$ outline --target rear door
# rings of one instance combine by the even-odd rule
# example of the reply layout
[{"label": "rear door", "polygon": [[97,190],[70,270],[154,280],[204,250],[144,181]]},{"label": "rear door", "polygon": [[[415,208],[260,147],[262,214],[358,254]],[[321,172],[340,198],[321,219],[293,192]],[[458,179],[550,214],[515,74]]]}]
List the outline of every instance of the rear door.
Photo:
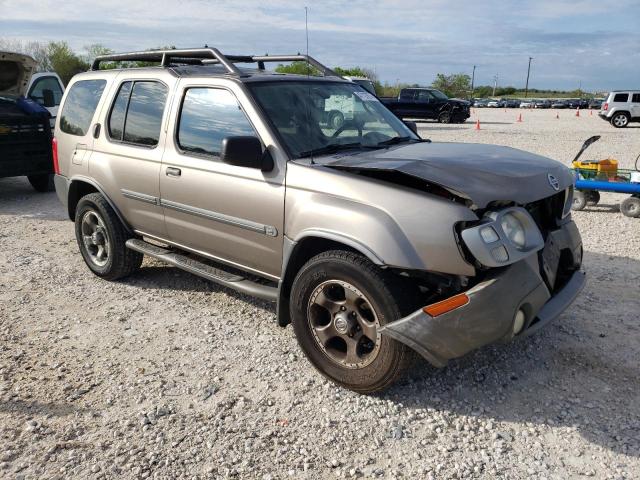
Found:
[{"label": "rear door", "polygon": [[[279,277],[282,264],[282,254],[286,158],[278,156],[280,151],[266,126],[241,85],[218,79],[206,82],[196,79],[182,79],[179,84],[172,111],[167,144],[160,174],[161,203],[164,209],[167,232],[171,241],[186,248],[274,279]],[[275,167],[269,173],[258,169],[231,165],[220,161],[220,149],[223,137],[244,135],[257,136],[274,157]]]},{"label": "rear door", "polygon": [[120,210],[126,220],[135,230],[150,235],[162,237],[166,236],[162,209],[159,205],[159,175],[166,134],[164,127],[170,90],[175,84],[175,78],[165,72],[158,72],[158,78],[148,78],[144,72],[124,72],[118,76],[111,89],[109,99],[102,108],[100,122],[95,128],[99,130],[89,165],[91,178],[95,180]]}]

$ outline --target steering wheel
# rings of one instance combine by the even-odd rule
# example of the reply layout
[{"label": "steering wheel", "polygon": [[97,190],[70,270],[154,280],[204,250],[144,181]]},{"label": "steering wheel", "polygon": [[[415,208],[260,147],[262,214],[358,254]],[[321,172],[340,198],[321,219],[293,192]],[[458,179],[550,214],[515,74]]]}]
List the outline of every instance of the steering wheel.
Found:
[{"label": "steering wheel", "polygon": [[364,124],[363,122],[357,122],[354,120],[345,120],[341,126],[332,134],[331,138],[333,139],[338,137],[345,129],[349,127],[354,128],[358,130],[358,137],[361,141],[362,137],[362,131]]}]

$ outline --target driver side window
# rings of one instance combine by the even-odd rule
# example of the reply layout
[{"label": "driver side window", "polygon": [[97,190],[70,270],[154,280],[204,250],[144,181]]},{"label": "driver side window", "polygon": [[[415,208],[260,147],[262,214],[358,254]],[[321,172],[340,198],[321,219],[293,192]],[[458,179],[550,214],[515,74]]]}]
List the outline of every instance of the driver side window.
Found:
[{"label": "driver side window", "polygon": [[44,105],[44,98],[45,100],[44,90],[50,90],[53,94],[55,106],[59,106],[63,95],[63,93],[58,81],[55,77],[49,76],[47,77],[41,77],[34,82],[28,96],[41,105]]}]

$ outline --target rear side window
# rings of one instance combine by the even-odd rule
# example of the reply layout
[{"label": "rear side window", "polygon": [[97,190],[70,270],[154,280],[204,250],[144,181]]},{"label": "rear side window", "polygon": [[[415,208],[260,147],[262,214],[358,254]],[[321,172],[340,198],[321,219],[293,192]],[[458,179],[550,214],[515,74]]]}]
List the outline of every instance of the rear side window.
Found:
[{"label": "rear side window", "polygon": [[106,84],[106,80],[82,80],[73,84],[67,95],[61,114],[60,127],[62,131],[68,134],[80,136],[84,136],[87,132],[89,128],[94,114],[103,92]]},{"label": "rear side window", "polygon": [[111,138],[131,144],[154,147],[158,144],[160,133],[163,113],[167,95],[167,87],[158,82],[148,81],[138,81],[134,82],[125,82],[121,85],[113,105],[108,122],[108,128]]},{"label": "rear side window", "polygon": [[627,102],[629,97],[629,94],[625,93],[616,93],[614,97],[613,102]]},{"label": "rear side window", "polygon": [[640,93],[634,93],[632,97],[632,102],[635,103],[640,103]]},{"label": "rear side window", "polygon": [[186,91],[181,109],[177,137],[178,145],[183,151],[208,156],[219,156],[222,142],[225,137],[234,136],[258,136],[233,94],[226,90],[210,88],[191,88]]}]

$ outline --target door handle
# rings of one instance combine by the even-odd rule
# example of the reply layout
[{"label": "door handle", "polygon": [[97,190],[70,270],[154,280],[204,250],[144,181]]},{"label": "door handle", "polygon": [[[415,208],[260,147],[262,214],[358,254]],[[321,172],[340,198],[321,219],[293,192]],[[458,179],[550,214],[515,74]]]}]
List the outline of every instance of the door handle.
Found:
[{"label": "door handle", "polygon": [[166,170],[166,175],[169,176],[177,177],[181,176],[181,169],[173,167],[167,167]]}]

